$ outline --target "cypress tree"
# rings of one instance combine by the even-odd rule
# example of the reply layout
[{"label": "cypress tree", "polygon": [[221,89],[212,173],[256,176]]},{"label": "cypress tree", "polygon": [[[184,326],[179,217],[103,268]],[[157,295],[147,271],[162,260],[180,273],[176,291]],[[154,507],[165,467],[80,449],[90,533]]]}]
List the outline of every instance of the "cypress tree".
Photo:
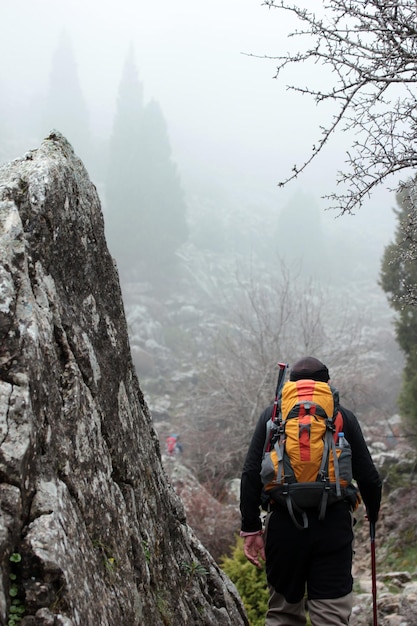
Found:
[{"label": "cypress tree", "polygon": [[107,200],[106,221],[109,244],[123,274],[151,281],[163,280],[165,272],[171,271],[176,261],[175,253],[179,246],[187,240],[186,205],[177,170],[171,158],[171,150],[165,121],[159,105],[154,101],[144,106],[142,85],[139,80],[132,46],[130,46],[124,68],[119,90],[116,113],[110,147],[110,157],[106,196]]},{"label": "cypress tree", "polygon": [[140,162],[140,147],[143,142],[142,134],[143,110],[143,88],[140,82],[134,59],[133,49],[130,45],[124,66],[119,88],[116,111],[110,143],[110,151],[108,172],[106,186],[106,205],[105,209],[106,229],[110,249],[116,258],[122,270],[134,264],[135,258],[135,252],[139,245],[138,223],[136,219],[138,200],[141,195],[143,163]]},{"label": "cypress tree", "polygon": [[68,139],[75,151],[85,163],[88,170],[91,150],[91,135],[88,111],[79,81],[78,70],[69,34],[64,30],[59,41],[58,46],[53,56],[48,89],[41,124],[42,136],[46,135],[53,129],[57,129]]},{"label": "cypress tree", "polygon": [[283,208],[279,217],[276,231],[275,242],[279,256],[286,266],[294,269],[306,278],[314,277],[317,281],[328,276],[329,266],[319,208],[311,195],[298,191]]}]

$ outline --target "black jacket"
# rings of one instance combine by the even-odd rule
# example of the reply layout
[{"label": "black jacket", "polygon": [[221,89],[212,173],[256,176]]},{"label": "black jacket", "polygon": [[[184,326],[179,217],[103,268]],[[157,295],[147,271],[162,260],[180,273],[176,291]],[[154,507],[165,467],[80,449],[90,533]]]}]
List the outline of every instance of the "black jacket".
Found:
[{"label": "black jacket", "polygon": [[[266,425],[272,415],[273,406],[271,404],[260,416],[251,441],[244,465],[241,480],[241,495],[240,506],[242,518],[242,531],[248,532],[261,530],[260,510],[263,488],[260,475],[261,465],[266,435]],[[355,415],[350,411],[342,407],[339,407],[343,417],[343,428],[345,437],[350,444],[352,452],[352,465],[353,477],[357,483],[366,508],[368,517],[370,522],[376,522],[380,508],[382,484],[377,470],[374,464],[368,449],[359,423]]]}]

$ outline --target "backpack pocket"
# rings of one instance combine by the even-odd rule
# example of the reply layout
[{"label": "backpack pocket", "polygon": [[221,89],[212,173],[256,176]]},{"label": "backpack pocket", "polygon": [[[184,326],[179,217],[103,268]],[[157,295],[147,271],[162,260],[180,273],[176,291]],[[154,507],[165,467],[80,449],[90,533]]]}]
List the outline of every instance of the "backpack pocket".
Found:
[{"label": "backpack pocket", "polygon": [[272,452],[267,452],[262,460],[260,476],[261,476],[262,483],[265,487],[276,479],[277,471],[277,466],[271,457],[271,454],[274,453],[274,458],[277,459],[276,451],[275,453],[274,449]]},{"label": "backpack pocket", "polygon": [[[342,448],[336,447],[336,452],[338,460],[339,470],[339,477],[341,485],[345,487],[352,482],[353,478],[352,471],[352,453],[350,444],[345,439],[345,444]],[[333,453],[330,454],[329,471],[329,475],[331,483],[336,482],[335,470],[333,459]]]}]

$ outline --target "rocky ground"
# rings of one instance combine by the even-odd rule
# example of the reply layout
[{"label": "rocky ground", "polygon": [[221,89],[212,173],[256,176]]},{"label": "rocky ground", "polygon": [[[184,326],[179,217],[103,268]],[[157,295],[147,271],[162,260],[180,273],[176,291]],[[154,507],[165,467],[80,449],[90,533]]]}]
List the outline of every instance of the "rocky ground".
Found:
[{"label": "rocky ground", "polygon": [[[417,622],[417,576],[415,555],[417,518],[415,506],[417,495],[417,486],[414,481],[414,462],[409,465],[409,474],[403,473],[403,479],[410,478],[407,486],[398,487],[384,494],[380,515],[376,528],[375,546],[376,562],[376,590],[379,626],[415,626]],[[355,588],[355,603],[352,623],[358,626],[365,626],[373,624],[372,613],[372,588],[371,543],[369,532],[369,525],[363,514],[356,528],[356,550],[354,566]]]}]

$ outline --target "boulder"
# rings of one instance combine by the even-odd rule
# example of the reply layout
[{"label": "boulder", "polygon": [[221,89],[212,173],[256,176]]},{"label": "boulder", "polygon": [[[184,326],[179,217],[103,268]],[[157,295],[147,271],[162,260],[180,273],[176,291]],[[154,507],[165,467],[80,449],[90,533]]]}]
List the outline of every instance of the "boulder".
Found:
[{"label": "boulder", "polygon": [[187,525],[182,503],[168,483],[161,461],[158,439],[133,366],[117,270],[107,248],[100,201],[84,167],[62,135],[53,131],[39,148],[0,168],[0,521],[0,624],[10,623],[12,614],[22,617],[21,625],[87,626],[234,625],[249,624],[237,591]]}]

